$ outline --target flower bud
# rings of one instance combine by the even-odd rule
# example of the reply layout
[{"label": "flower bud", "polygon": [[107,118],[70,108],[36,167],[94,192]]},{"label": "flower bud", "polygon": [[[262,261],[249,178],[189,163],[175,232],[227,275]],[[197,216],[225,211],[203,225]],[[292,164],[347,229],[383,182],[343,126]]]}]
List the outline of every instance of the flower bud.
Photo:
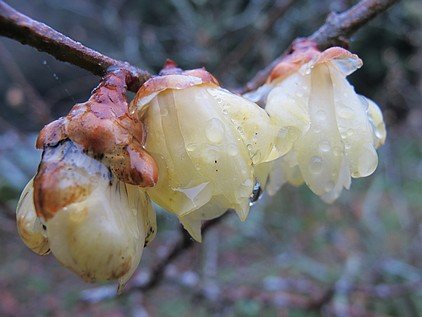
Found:
[{"label": "flower bud", "polygon": [[[89,282],[112,280],[118,279],[120,291],[131,276],[139,263],[144,246],[152,240],[156,231],[155,215],[148,197],[139,187],[118,181],[104,164],[84,153],[83,149],[68,140],[60,143],[55,147],[47,147],[44,152],[42,161],[34,181],[34,198],[36,202],[38,216],[43,219],[46,227],[45,234],[52,252],[59,262]],[[24,205],[18,206],[18,215]],[[29,198],[22,201],[29,203]],[[26,188],[32,186],[31,181]]]},{"label": "flower bud", "polygon": [[228,209],[234,209],[242,220],[246,219],[249,209],[249,198],[252,193],[255,182],[254,166],[267,160],[272,149],[274,134],[268,115],[255,104],[220,87],[216,79],[203,69],[184,71],[168,65],[160,76],[150,79],[141,87],[131,105],[130,109],[138,114],[148,132],[145,148],[158,163],[160,174],[159,180],[156,186],[147,190],[152,200],[167,210],[176,214],[184,226],[196,240],[201,241],[200,229],[202,221],[218,217]]},{"label": "flower bud", "polygon": [[[67,116],[59,119],[44,127],[37,140],[37,147],[43,149],[42,159],[33,182],[28,183],[17,210],[18,224],[21,236],[27,245],[37,253],[41,253],[49,247],[59,262],[89,282],[112,280],[118,280],[120,290],[131,276],[139,263],[143,249],[154,237],[156,230],[155,215],[148,197],[140,187],[153,186],[157,181],[158,170],[155,161],[143,148],[145,134],[141,122],[129,114],[126,98],[125,71],[116,71],[106,75],[87,102],[75,105]],[[41,221],[45,227],[40,226]]]},{"label": "flower bud", "polygon": [[34,252],[40,255],[45,255],[49,253],[50,249],[45,226],[41,222],[39,217],[37,217],[33,201],[33,180],[31,180],[25,187],[20,197],[17,207],[16,214],[18,232],[25,245]]},{"label": "flower bud", "polygon": [[[286,181],[298,185],[304,180],[312,191],[328,202],[334,201],[339,195],[343,187],[349,190],[351,178],[365,177],[373,173],[377,166],[378,158],[375,149],[384,143],[386,135],[381,112],[375,103],[357,94],[345,78],[362,65],[362,61],[355,55],[341,48],[335,47],[319,52],[310,42],[301,42],[296,45],[294,52],[273,69],[265,88],[259,89],[266,94],[258,97],[265,101],[266,110],[279,129],[275,144],[281,158],[273,162],[267,189],[273,193]],[[249,95],[256,98],[259,93]]]}]

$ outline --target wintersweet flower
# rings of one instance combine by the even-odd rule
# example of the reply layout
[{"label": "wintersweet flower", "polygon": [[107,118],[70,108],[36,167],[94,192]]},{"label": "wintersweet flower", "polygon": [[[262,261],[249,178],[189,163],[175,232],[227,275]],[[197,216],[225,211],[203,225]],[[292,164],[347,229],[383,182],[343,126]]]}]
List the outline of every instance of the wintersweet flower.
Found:
[{"label": "wintersweet flower", "polygon": [[44,208],[36,212],[33,202],[34,192],[32,181],[26,187],[17,208],[18,225],[21,236],[28,247],[38,254],[44,254],[49,248],[59,262],[89,282],[112,280],[118,279],[120,290],[124,286],[139,264],[144,246],[154,237],[156,230],[155,215],[148,197],[140,188],[117,180],[103,163],[85,154],[82,149],[71,141],[67,140],[55,147],[50,147],[45,150],[36,181],[42,183],[42,191],[35,192],[36,199],[41,200]]},{"label": "wintersweet flower", "polygon": [[27,246],[37,253],[44,254],[50,249],[59,262],[89,282],[112,280],[118,280],[120,291],[132,275],[139,263],[143,249],[155,236],[156,228],[155,214],[152,208],[149,198],[141,186],[151,186],[157,182],[157,167],[151,156],[143,149],[144,135],[142,124],[128,113],[128,106],[125,94],[126,90],[124,73],[111,73],[106,76],[87,102],[75,105],[67,116],[51,123],[42,130],[37,141],[37,147],[43,149],[42,159],[35,177],[26,187],[18,204],[17,212],[18,228],[21,236]]},{"label": "wintersweet flower", "polygon": [[203,69],[183,71],[175,67],[170,61],[160,75],[147,81],[140,89],[131,105],[131,111],[138,113],[147,131],[145,148],[154,158],[158,164],[160,175],[157,186],[146,189],[153,201],[178,216],[183,225],[196,240],[201,241],[201,221],[218,217],[228,209],[234,209],[242,221],[248,216],[250,199],[256,181],[254,166],[268,160],[272,148],[275,134],[268,116],[265,111],[253,103],[220,87],[216,79],[209,73]]},{"label": "wintersweet flower", "polygon": [[272,164],[269,181],[267,188],[270,193],[276,192],[283,183],[289,182],[297,186],[304,181],[314,193],[320,196],[325,202],[332,202],[338,197],[343,187],[349,189],[352,178],[364,177],[373,173],[377,166],[378,158],[375,149],[383,144],[386,137],[386,133],[381,111],[373,101],[357,94],[345,77],[363,65],[362,61],[355,55],[344,49],[337,47],[330,48],[322,52],[318,51],[312,43],[299,41],[294,48],[293,53],[287,56],[273,70],[266,85],[254,93],[247,95],[251,98],[261,99],[268,113],[279,129],[275,144],[280,157]]}]

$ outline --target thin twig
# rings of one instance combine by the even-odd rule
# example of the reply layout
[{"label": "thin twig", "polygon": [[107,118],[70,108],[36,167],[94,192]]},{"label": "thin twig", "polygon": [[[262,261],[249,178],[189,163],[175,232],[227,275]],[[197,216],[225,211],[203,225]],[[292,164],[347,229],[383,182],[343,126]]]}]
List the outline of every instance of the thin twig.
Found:
[{"label": "thin twig", "polygon": [[[321,50],[325,49],[331,46],[338,46],[347,47],[350,38],[358,29],[400,0],[362,0],[354,6],[340,14],[330,13],[325,23],[320,28],[307,38],[307,39],[315,42]],[[282,54],[266,67],[255,75],[245,86],[241,91],[243,93],[257,89],[260,86],[265,82],[271,71],[284,57],[286,55],[290,53],[292,44]]]},{"label": "thin twig", "polygon": [[258,29],[255,29],[253,33],[247,35],[242,42],[239,43],[225,58],[220,64],[216,71],[216,75],[222,75],[230,70],[230,68],[244,58],[251,49],[252,47],[256,45],[263,33],[264,33],[274,26],[274,25],[289,9],[295,2],[297,0],[278,0],[269,10],[268,16],[263,26]]},{"label": "thin twig", "polygon": [[110,67],[120,68],[126,70],[131,76],[127,79],[127,83],[129,90],[136,92],[139,88],[151,75],[146,71],[133,66],[126,62],[113,59],[87,47],[75,41],[46,25],[30,18],[12,8],[3,1],[0,1],[0,35],[15,39],[23,44],[27,44],[51,55],[59,60],[67,62],[85,69],[98,76],[103,76]]},{"label": "thin twig", "polygon": [[[195,245],[195,242],[185,230],[181,228],[181,237],[178,242],[177,242],[154,268],[152,272],[151,277],[146,283],[139,285],[133,285],[128,288],[127,291],[136,290],[147,291],[153,288],[160,283],[163,278],[166,267],[172,262],[193,246]],[[221,222],[230,213],[226,212],[225,214],[218,218],[213,219],[206,222],[204,224],[202,227],[202,234],[205,235],[210,229],[214,227]]]}]

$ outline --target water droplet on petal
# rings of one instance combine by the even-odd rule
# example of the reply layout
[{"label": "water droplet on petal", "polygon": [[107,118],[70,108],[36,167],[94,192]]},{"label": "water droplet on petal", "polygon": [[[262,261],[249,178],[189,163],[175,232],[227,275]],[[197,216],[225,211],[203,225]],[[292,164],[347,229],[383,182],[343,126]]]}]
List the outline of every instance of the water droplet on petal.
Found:
[{"label": "water droplet on petal", "polygon": [[247,144],[247,149],[250,151],[252,151],[253,147],[251,144]]},{"label": "water droplet on petal", "polygon": [[309,168],[310,172],[314,174],[318,174],[321,173],[322,169],[322,165],[323,161],[321,157],[317,156],[312,156],[309,162]]},{"label": "water droplet on petal", "polygon": [[320,142],[319,147],[320,151],[325,152],[329,152],[331,149],[330,142],[328,140],[324,140]]},{"label": "water droplet on petal", "polygon": [[227,150],[227,151],[230,156],[236,156],[238,153],[238,149],[236,144],[232,143],[228,145]]},{"label": "water droplet on petal", "polygon": [[209,141],[213,143],[219,143],[222,141],[224,134],[224,126],[222,122],[218,119],[214,118],[209,121],[209,122],[205,132],[206,132],[206,136]]},{"label": "water droplet on petal", "polygon": [[254,185],[252,193],[249,198],[249,206],[253,206],[261,197],[263,193],[262,189],[259,182],[257,180]]},{"label": "water droplet on petal", "polygon": [[354,110],[352,108],[345,106],[343,106],[338,109],[338,113],[339,117],[346,119],[352,119],[350,118],[354,117]]},{"label": "water droplet on petal", "polygon": [[335,156],[339,156],[342,155],[343,152],[341,147],[337,146],[336,145],[333,149],[333,153]]},{"label": "water droplet on petal", "polygon": [[203,158],[205,162],[211,163],[215,163],[219,158],[220,154],[217,147],[209,146],[203,152]]},{"label": "water droplet on petal", "polygon": [[195,143],[190,143],[186,145],[186,150],[190,152],[195,151],[197,148],[197,144]]},{"label": "water droplet on petal", "polygon": [[167,116],[168,114],[168,109],[164,108],[160,109],[160,115],[163,116]]},{"label": "water droplet on petal", "polygon": [[326,112],[322,110],[320,110],[316,112],[315,116],[316,120],[321,121],[322,121],[326,120],[327,116],[326,117]]}]

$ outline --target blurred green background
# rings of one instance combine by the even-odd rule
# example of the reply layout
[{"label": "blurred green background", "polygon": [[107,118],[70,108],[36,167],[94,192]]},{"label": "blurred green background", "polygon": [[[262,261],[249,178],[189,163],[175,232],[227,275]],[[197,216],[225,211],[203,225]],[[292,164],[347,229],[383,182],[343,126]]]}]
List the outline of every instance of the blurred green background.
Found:
[{"label": "blurred green background", "polygon": [[[422,316],[422,106],[422,2],[418,0],[403,1],[361,29],[353,38],[350,49],[364,60],[364,66],[349,78],[357,91],[376,101],[384,113],[388,131],[387,143],[379,150],[380,164],[373,176],[353,181],[351,191],[344,191],[336,203],[329,205],[323,203],[305,187],[297,188],[286,186],[274,197],[263,196],[244,224],[232,214],[207,234],[203,243],[195,246],[167,268],[164,282],[147,293],[134,292],[126,296],[93,303],[96,295],[108,290],[107,285],[92,292],[97,285],[88,285],[58,264],[52,256],[40,257],[33,254],[20,241],[15,228],[14,211],[20,190],[36,171],[40,153],[34,149],[34,141],[40,128],[53,119],[65,114],[73,104],[86,100],[99,79],[83,70],[8,39],[0,38],[0,316],[354,316]],[[342,11],[357,2],[345,0],[323,1],[301,0],[174,0],[152,1],[106,0],[101,1],[16,0],[7,2],[22,12],[107,55],[124,60],[157,73],[167,57],[171,58],[184,68],[207,67],[226,88],[239,87],[282,52],[295,37],[309,35],[321,25],[330,11]],[[159,232],[155,241],[145,250],[135,281],[141,281],[179,236],[179,227],[175,218],[159,210],[158,215]]]}]

